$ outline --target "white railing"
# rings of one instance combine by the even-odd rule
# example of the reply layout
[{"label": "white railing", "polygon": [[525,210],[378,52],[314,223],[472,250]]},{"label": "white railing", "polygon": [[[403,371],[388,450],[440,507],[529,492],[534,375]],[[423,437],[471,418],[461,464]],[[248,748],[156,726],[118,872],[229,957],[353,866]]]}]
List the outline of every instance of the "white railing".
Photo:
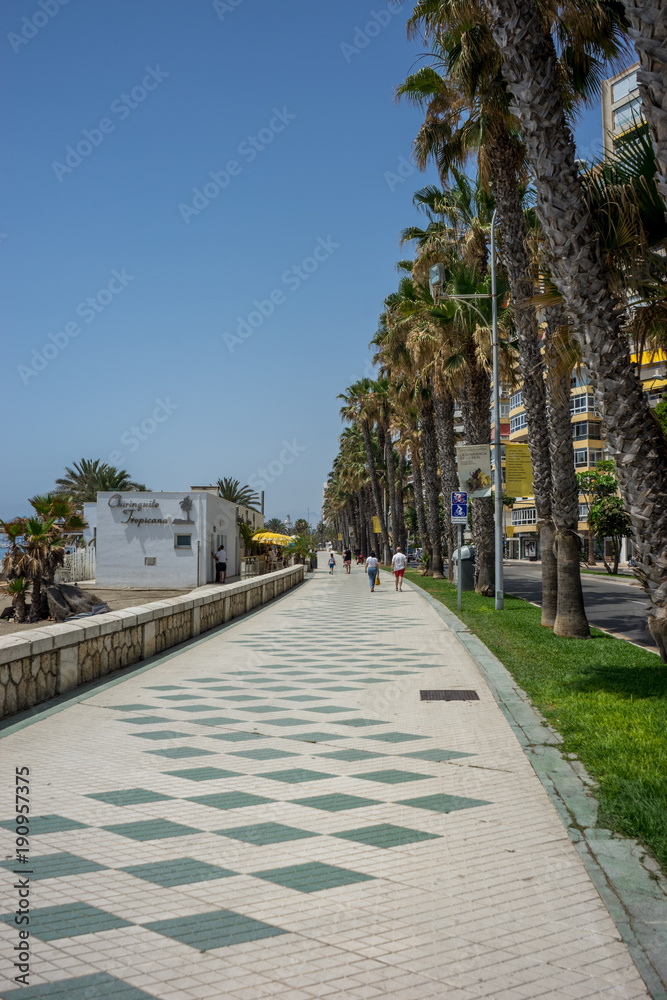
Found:
[{"label": "white railing", "polygon": [[76,549],[65,556],[63,565],[55,572],[55,583],[70,583],[95,579],[96,565],[96,551],[94,546],[85,546]]}]

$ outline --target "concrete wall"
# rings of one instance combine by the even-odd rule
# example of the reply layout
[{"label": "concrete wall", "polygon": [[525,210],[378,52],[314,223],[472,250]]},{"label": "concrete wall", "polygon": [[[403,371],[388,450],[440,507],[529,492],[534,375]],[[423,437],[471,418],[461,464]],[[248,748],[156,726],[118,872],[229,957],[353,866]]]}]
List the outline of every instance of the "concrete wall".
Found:
[{"label": "concrete wall", "polygon": [[260,577],[226,586],[206,586],[198,588],[191,594],[147,605],[10,635],[0,638],[0,718],[23,711],[76,687],[148,658],[243,614],[271,600],[302,581],[305,575],[305,566],[298,565]]}]

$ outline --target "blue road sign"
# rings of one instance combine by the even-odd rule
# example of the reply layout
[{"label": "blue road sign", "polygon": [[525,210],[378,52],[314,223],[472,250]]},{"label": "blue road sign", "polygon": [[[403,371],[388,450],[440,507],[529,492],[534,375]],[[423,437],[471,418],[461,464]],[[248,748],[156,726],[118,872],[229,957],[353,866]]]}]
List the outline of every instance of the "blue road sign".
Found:
[{"label": "blue road sign", "polygon": [[468,515],[468,496],[467,492],[452,492],[451,497],[451,520],[453,524],[466,524]]}]

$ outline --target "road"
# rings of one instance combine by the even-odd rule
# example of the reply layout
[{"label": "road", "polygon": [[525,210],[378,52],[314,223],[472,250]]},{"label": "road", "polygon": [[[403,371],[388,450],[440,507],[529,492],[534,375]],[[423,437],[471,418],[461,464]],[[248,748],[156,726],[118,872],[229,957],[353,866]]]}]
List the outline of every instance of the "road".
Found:
[{"label": "road", "polygon": [[[656,645],[648,629],[646,621],[648,602],[637,584],[624,579],[596,575],[582,574],[581,578],[587,615],[590,623],[608,630],[649,648],[656,649]],[[504,588],[507,593],[541,604],[541,565],[522,562],[505,563],[504,574]]]}]

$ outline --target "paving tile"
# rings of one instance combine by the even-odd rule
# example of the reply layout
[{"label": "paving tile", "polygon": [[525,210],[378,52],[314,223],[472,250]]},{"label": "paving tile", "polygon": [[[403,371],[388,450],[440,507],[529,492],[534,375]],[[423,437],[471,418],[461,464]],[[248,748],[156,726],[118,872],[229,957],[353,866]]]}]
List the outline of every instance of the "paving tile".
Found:
[{"label": "paving tile", "polygon": [[213,716],[205,718],[198,717],[192,720],[192,724],[210,727],[217,727],[236,724],[241,720],[220,716]]},{"label": "paving tile", "polygon": [[205,781],[214,780],[231,776],[236,773],[219,768],[213,767],[202,767],[200,768],[191,768],[175,771],[171,771],[165,772],[169,775],[195,781]]},{"label": "paving tile", "polygon": [[328,714],[333,714],[343,712],[357,711],[359,709],[342,706],[336,706],[326,705],[316,707],[308,708],[308,711],[317,713]]},{"label": "paving tile", "polygon": [[318,862],[310,862],[275,869],[253,872],[254,877],[263,879],[300,892],[307,893],[348,885],[359,882],[372,880],[373,876]]},{"label": "paving tile", "polygon": [[283,929],[242,915],[229,910],[218,910],[207,913],[158,921],[144,925],[150,930],[190,946],[198,952],[260,940],[286,933]]},{"label": "paving tile", "polygon": [[387,848],[427,840],[438,839],[438,835],[386,823],[330,834],[332,836],[373,846]]},{"label": "paving tile", "polygon": [[262,845],[286,842],[318,836],[319,834],[278,823],[269,822],[259,824],[216,830],[215,833],[226,837],[257,845]]},{"label": "paving tile", "polygon": [[262,804],[275,801],[266,797],[240,791],[231,791],[233,792],[216,793],[188,798],[191,801],[214,808],[222,810],[242,808],[250,806]]},{"label": "paving tile", "polygon": [[119,869],[143,880],[165,887],[171,887],[180,885],[191,884],[233,876],[237,873],[228,869],[187,857],[130,866]]},{"label": "paving tile", "polygon": [[221,734],[215,734],[207,738],[209,738],[223,741],[234,742],[242,742],[261,738],[262,734],[242,731],[233,732]]},{"label": "paving tile", "polygon": [[310,743],[325,743],[344,738],[344,737],[338,734],[317,731],[313,732],[305,732],[290,734],[290,739],[298,740]]},{"label": "paving tile", "polygon": [[145,690],[158,690],[162,691],[167,690],[183,690],[182,685],[164,684],[166,685],[157,685],[147,686]]},{"label": "paving tile", "polygon": [[[105,866],[81,857],[65,852],[61,852],[53,854],[30,857],[31,881],[53,878],[66,877],[103,870]],[[0,868],[13,869],[17,866],[14,861],[0,863]]]},{"label": "paving tile", "polygon": [[396,784],[418,780],[430,779],[430,775],[404,771],[395,769],[388,769],[383,771],[369,772],[356,774],[351,777],[389,784]]},{"label": "paving tile", "polygon": [[202,832],[200,830],[164,819],[152,819],[142,821],[104,826],[103,829],[127,838],[139,841],[149,841],[167,838],[178,837]]},{"label": "paving tile", "polygon": [[[128,921],[84,903],[79,902],[67,904],[30,909],[30,933],[44,941],[97,933],[131,925]],[[14,926],[14,913],[0,915],[0,921]]]},{"label": "paving tile", "polygon": [[189,734],[168,730],[157,730],[155,731],[135,733],[130,734],[135,738],[138,738],[156,740],[165,740],[179,738],[187,738]]},{"label": "paving tile", "polygon": [[322,701],[322,696],[306,695],[297,695],[295,696],[286,696],[283,700],[295,701],[299,702],[318,701]]},{"label": "paving tile", "polygon": [[284,706],[276,706],[263,704],[263,705],[249,706],[251,705],[236,706],[240,711],[249,712],[257,714],[268,714],[278,712],[288,711]]},{"label": "paving tile", "polygon": [[173,702],[181,701],[199,699],[203,698],[205,696],[185,693],[183,693],[176,695],[163,695],[157,696],[160,700],[165,701],[175,701]]},{"label": "paving tile", "polygon": [[165,717],[157,716],[140,716],[142,717],[132,718],[124,717],[114,721],[121,721],[129,724],[138,725],[144,725],[167,722],[172,722],[175,720],[171,720]]},{"label": "paving tile", "polygon": [[[181,712],[185,712],[194,714],[199,713],[210,713],[220,707],[210,704],[203,705],[199,704],[198,705],[180,706],[174,706],[175,710]],[[241,721],[236,719],[228,719],[228,723],[234,723]]]},{"label": "paving tile", "polygon": [[334,778],[336,776],[328,773],[299,768],[294,768],[281,771],[271,772],[266,772],[261,775],[262,778],[289,783],[297,783]]},{"label": "paving tile", "polygon": [[[29,819],[30,835],[37,836],[86,828],[87,824],[68,818],[54,814],[55,815],[34,816]],[[15,830],[16,826],[16,818],[0,822],[0,828],[11,830]]]},{"label": "paving tile", "polygon": [[260,696],[256,695],[240,694],[234,695],[227,695],[224,700],[231,701],[246,701],[261,700]]},{"label": "paving tile", "polygon": [[474,756],[474,754],[462,752],[445,750],[429,749],[430,750],[413,751],[400,755],[407,758],[414,758],[439,762],[465,757]]},{"label": "paving tile", "polygon": [[151,751],[148,751],[150,754],[174,759],[213,754],[213,751],[191,747],[180,746]]},{"label": "paving tile", "polygon": [[119,806],[131,805],[170,799],[173,797],[167,795],[142,788],[133,788],[128,789],[88,794],[86,797],[98,800],[107,803]]},{"label": "paving tile", "polygon": [[352,762],[372,758],[386,757],[387,755],[383,753],[351,749],[343,750],[316,754],[319,757],[343,760]]},{"label": "paving tile", "polygon": [[237,756],[257,760],[277,759],[287,757],[301,756],[295,752],[269,747],[263,747],[250,750],[234,751],[230,751],[230,756]]},{"label": "paving tile", "polygon": [[442,813],[447,813],[464,809],[492,804],[488,801],[480,800],[459,796],[455,796],[441,793],[432,795],[403,800],[398,803],[401,804]]},{"label": "paving tile", "polygon": [[154,706],[137,703],[129,704],[109,706],[112,710],[129,712],[140,711],[153,710]]},{"label": "paving tile", "polygon": [[106,973],[93,974],[23,987],[5,993],[5,1000],[155,1000],[155,996]]},{"label": "paving tile", "polygon": [[332,793],[334,794],[316,796],[294,800],[295,804],[303,805],[329,812],[345,811],[345,810],[380,804],[378,800],[341,793]]},{"label": "paving tile", "polygon": [[423,735],[409,734],[398,732],[388,732],[390,733],[372,734],[363,738],[395,743],[427,738]]}]

